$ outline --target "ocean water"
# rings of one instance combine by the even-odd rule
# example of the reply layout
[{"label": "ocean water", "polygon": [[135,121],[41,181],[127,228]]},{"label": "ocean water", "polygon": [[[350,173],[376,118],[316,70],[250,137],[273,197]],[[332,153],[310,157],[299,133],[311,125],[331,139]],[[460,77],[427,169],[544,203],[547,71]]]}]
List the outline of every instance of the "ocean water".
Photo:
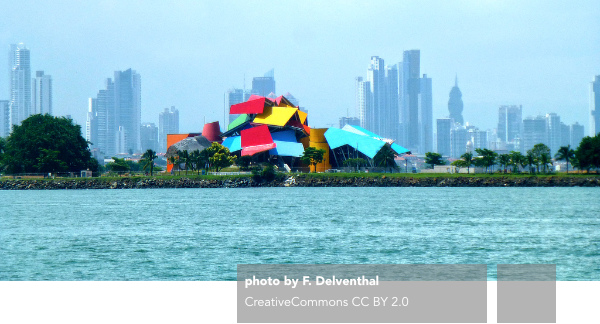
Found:
[{"label": "ocean water", "polygon": [[290,263],[311,264],[462,264],[488,264],[488,278],[494,281],[496,264],[548,263],[557,265],[557,280],[600,280],[600,189],[596,188],[251,188],[247,189],[187,189],[0,191],[0,280],[236,280],[236,264]]}]

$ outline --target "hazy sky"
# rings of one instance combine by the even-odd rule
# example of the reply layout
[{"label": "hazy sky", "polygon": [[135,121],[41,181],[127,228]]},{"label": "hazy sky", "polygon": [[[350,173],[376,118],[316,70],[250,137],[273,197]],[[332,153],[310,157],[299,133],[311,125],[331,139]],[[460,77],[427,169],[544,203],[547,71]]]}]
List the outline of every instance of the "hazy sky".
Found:
[{"label": "hazy sky", "polygon": [[[88,97],[94,97],[114,71],[132,68],[142,75],[142,121],[158,123],[158,114],[166,107],[175,106],[180,110],[181,132],[200,131],[204,121],[223,120],[224,91],[234,87],[250,87],[252,78],[274,67],[278,94],[291,93],[308,109],[310,126],[324,127],[337,124],[340,116],[355,114],[355,76],[365,76],[371,55],[379,55],[388,64],[399,63],[404,50],[421,49],[421,71],[433,79],[433,119],[447,116],[448,95],[457,74],[463,96],[465,120],[484,129],[496,127],[497,107],[503,104],[523,104],[524,116],[557,112],[567,124],[577,121],[588,129],[589,87],[594,75],[600,74],[600,1],[495,1],[489,0],[433,1],[172,1],[56,1],[0,0],[0,48],[0,62],[8,62],[9,44],[23,42],[31,51],[32,76],[35,70],[43,70],[54,79],[54,111],[56,115],[71,114],[76,122],[85,126]],[[8,68],[0,69],[0,99],[8,99]]]}]

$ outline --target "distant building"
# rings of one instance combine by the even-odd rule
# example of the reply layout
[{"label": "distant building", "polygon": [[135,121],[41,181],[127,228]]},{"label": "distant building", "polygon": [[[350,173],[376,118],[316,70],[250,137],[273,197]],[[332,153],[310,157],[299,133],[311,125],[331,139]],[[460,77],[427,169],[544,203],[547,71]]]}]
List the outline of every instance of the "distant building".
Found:
[{"label": "distant building", "polygon": [[141,77],[134,70],[129,69],[125,71],[114,71],[114,80],[107,78],[106,83],[106,89],[99,90],[96,98],[90,98],[88,108],[88,119],[85,124],[90,128],[86,132],[86,137],[92,139],[92,149],[98,149],[100,155],[111,157],[117,154],[129,154],[141,152],[140,132],[141,128]]},{"label": "distant building", "polygon": [[158,151],[158,129],[154,123],[142,123],[140,133],[141,144],[141,148],[142,152],[146,152],[149,148],[150,149],[156,152]]},{"label": "distant building", "polygon": [[31,82],[30,59],[30,52],[23,43],[18,44],[11,44],[10,47],[9,57],[10,79],[10,125],[20,125],[22,121],[32,114],[31,105]]},{"label": "distant building", "polygon": [[31,88],[32,96],[32,114],[48,114],[52,115],[53,111],[52,104],[52,76],[44,74],[44,71],[36,71],[36,77],[32,79],[32,84]]},{"label": "distant building", "polygon": [[159,116],[159,133],[158,137],[159,143],[157,151],[161,153],[166,153],[167,149],[167,134],[179,134],[179,112],[173,105],[170,109],[166,107],[163,112]]},{"label": "distant building", "polygon": [[437,129],[436,133],[437,137],[437,153],[443,156],[451,156],[452,151],[451,146],[451,133],[454,123],[454,121],[450,118],[442,118],[437,120]]},{"label": "distant building", "polygon": [[470,142],[472,146],[472,152],[476,149],[487,149],[489,145],[488,146],[489,139],[487,131],[481,130],[474,126],[467,126],[468,135],[467,136],[468,142]]},{"label": "distant building", "polygon": [[469,138],[469,133],[466,127],[460,124],[455,123],[451,131],[451,152],[450,156],[454,158],[458,158],[465,153],[471,149],[468,147],[470,136]]},{"label": "distant building", "polygon": [[340,129],[344,127],[346,125],[360,126],[360,119],[355,117],[341,117],[339,120],[339,127]]},{"label": "distant building", "polygon": [[449,116],[451,118],[456,122],[462,125],[464,125],[463,115],[462,117],[463,107],[462,94],[458,86],[457,76],[455,79],[455,84],[450,91],[448,104]]},{"label": "distant building", "polygon": [[225,93],[225,116],[230,116],[226,120],[227,123],[230,123],[240,115],[233,114],[233,115],[229,114],[230,108],[232,105],[240,103],[247,101],[250,96],[250,92],[246,91],[245,93],[243,89],[232,88]]},{"label": "distant building", "polygon": [[251,93],[257,95],[267,97],[271,93],[276,93],[276,83],[274,77],[274,70],[272,69],[266,73],[263,77],[257,77],[253,78],[252,83],[252,88]]},{"label": "distant building", "polygon": [[522,117],[522,106],[513,105],[511,106],[499,106],[499,112],[498,125],[497,132],[498,140],[506,143],[511,142],[522,137],[523,122]]},{"label": "distant building", "polygon": [[384,118],[385,118],[386,102],[385,75],[384,59],[372,55],[370,64],[367,71],[367,81],[369,82],[373,105],[373,119],[371,127],[366,129],[386,137],[385,125]]},{"label": "distant building", "polygon": [[561,126],[560,117],[555,113],[550,113],[546,115],[546,134],[547,138],[544,142],[550,149],[552,157],[557,152],[561,145],[562,136],[561,135]]},{"label": "distant building", "polygon": [[386,66],[385,88],[386,96],[386,109],[383,121],[385,124],[384,128],[386,132],[385,137],[391,139],[398,140],[399,132],[399,116],[400,112],[399,110],[400,106],[399,97],[399,71],[397,65]]},{"label": "distant building", "polygon": [[408,50],[403,52],[403,57],[401,77],[399,84],[401,84],[401,96],[400,101],[402,105],[401,114],[401,143],[407,148],[413,152],[418,152],[420,143],[419,116],[419,111],[420,75],[420,50]]},{"label": "distant building", "polygon": [[360,121],[360,127],[364,128],[369,130],[374,128],[374,116],[373,103],[370,82],[368,81],[363,81],[363,77],[356,77],[356,87],[357,91],[356,98],[356,103],[359,117]]},{"label": "distant building", "polygon": [[0,100],[0,137],[6,137],[10,135],[10,108],[9,101],[7,100]]},{"label": "distant building", "polygon": [[576,122],[576,123],[571,125],[570,128],[570,144],[573,149],[576,149],[579,145],[584,136],[584,126]]},{"label": "distant building", "polygon": [[600,132],[600,75],[596,75],[595,80],[591,83],[590,92],[590,136],[594,136]]},{"label": "distant building", "polygon": [[420,143],[419,148],[419,152],[433,152],[433,134],[432,89],[432,79],[427,77],[427,74],[424,74],[420,80],[419,107],[419,128],[420,132],[419,137]]},{"label": "distant building", "polygon": [[523,130],[522,147],[523,145],[522,153],[525,154],[528,150],[532,149],[534,145],[541,143],[548,145],[547,138],[547,124],[546,117],[542,116],[538,116],[536,117],[528,117],[523,120]]},{"label": "distant building", "polygon": [[560,146],[567,146],[571,144],[570,136],[571,130],[570,132],[570,127],[562,122],[560,124]]},{"label": "distant building", "polygon": [[288,92],[283,96],[291,102],[294,106],[299,107],[299,100],[292,95],[292,94]]}]

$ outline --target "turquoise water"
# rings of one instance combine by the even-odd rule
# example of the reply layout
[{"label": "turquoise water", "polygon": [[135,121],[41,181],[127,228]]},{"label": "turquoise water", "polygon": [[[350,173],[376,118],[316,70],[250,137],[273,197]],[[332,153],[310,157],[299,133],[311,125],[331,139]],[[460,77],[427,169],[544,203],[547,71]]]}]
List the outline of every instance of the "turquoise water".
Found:
[{"label": "turquoise water", "polygon": [[0,280],[235,280],[237,263],[353,263],[390,264],[433,263],[486,263],[490,279],[495,278],[495,265],[503,263],[557,263],[557,280],[600,280],[600,189],[596,188],[252,188],[248,189],[188,189],[0,191]]}]

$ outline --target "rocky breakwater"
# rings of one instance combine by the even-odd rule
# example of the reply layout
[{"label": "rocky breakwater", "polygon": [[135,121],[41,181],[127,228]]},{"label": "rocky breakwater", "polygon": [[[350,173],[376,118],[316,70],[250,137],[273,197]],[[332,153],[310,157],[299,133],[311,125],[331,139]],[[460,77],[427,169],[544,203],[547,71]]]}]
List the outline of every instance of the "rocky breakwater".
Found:
[{"label": "rocky breakwater", "polygon": [[600,177],[594,176],[562,176],[532,177],[514,176],[474,177],[414,177],[406,176],[400,177],[383,175],[374,177],[332,176],[316,177],[307,175],[286,176],[278,180],[268,181],[256,181],[250,177],[214,179],[192,178],[163,179],[159,178],[133,178],[111,179],[96,178],[90,179],[17,180],[8,180],[0,181],[0,190],[35,190],[80,189],[132,189],[155,188],[238,188],[261,187],[600,187]]}]

